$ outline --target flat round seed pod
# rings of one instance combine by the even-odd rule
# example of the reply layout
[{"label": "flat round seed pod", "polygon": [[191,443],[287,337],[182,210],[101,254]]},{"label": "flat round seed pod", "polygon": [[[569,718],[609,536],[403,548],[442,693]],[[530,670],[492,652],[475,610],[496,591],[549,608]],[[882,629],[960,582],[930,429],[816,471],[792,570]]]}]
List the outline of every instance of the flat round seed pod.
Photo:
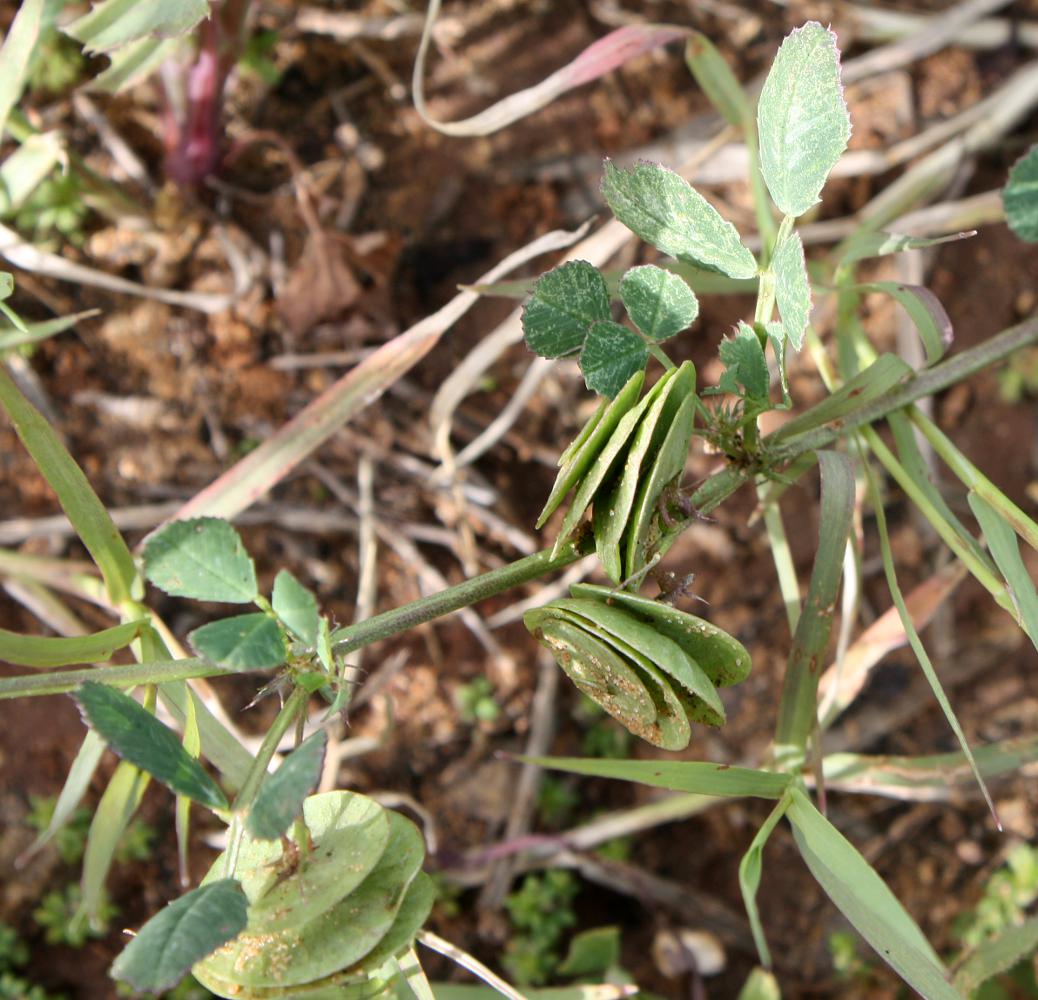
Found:
[{"label": "flat round seed pod", "polygon": [[741,682],[748,676],[751,666],[749,653],[738,640],[712,623],[666,604],[628,591],[615,591],[605,587],[588,584],[576,584],[570,590],[575,597],[605,601],[629,611],[651,625],[659,633],[675,642],[698,663],[716,686],[726,686]]},{"label": "flat round seed pod", "polygon": [[626,551],[624,571],[628,580],[644,568],[655,553],[654,543],[659,531],[654,532],[653,527],[660,519],[658,504],[668,486],[683,474],[688,455],[695,419],[695,396],[690,393],[684,399],[668,428],[666,436],[647,475],[642,476],[625,537]]},{"label": "flat round seed pod", "polygon": [[656,701],[637,672],[606,644],[582,628],[552,613],[550,606],[524,615],[525,625],[551,653],[560,667],[580,691],[633,732],[652,731],[657,719]]},{"label": "flat round seed pod", "polygon": [[200,963],[217,978],[249,987],[295,987],[323,978],[358,962],[374,948],[391,927],[410,883],[420,869],[424,854],[423,840],[415,825],[399,814],[387,811],[390,830],[389,840],[377,865],[355,890],[330,909],[306,924],[278,932],[258,933],[247,927],[244,932]]},{"label": "flat round seed pod", "polygon": [[551,608],[564,610],[581,617],[599,630],[605,640],[612,644],[623,643],[622,653],[631,648],[651,663],[687,695],[687,707],[691,709],[694,720],[717,726],[723,724],[725,717],[723,705],[712,682],[696,661],[677,644],[655,630],[652,625],[629,613],[624,609],[596,599],[570,598],[552,602]]},{"label": "flat round seed pod", "polygon": [[536,528],[540,529],[569,492],[592,466],[598,454],[625,414],[636,404],[644,382],[645,374],[643,370],[635,373],[616,396],[611,401],[605,401],[587,423],[578,436],[565,450],[559,460],[561,468],[549,497],[536,523]]},{"label": "flat round seed pod", "polygon": [[[240,846],[234,876],[239,879],[249,901],[248,930],[252,933],[280,932],[300,925],[321,915],[353,891],[377,865],[389,840],[390,829],[387,811],[371,798],[356,793],[338,791],[309,796],[304,802],[303,817],[310,834],[313,849],[300,859],[297,869],[287,873],[281,861],[281,843],[244,837]],[[204,881],[225,876],[226,852],[217,858]]]},{"label": "flat round seed pod", "polygon": [[640,482],[654,463],[656,455],[667,436],[668,429],[684,402],[694,390],[696,372],[690,362],[686,362],[669,377],[639,424],[624,458],[619,481],[603,498],[600,494],[595,497],[594,526],[597,553],[607,575],[618,584],[623,578],[621,549]]},{"label": "flat round seed pod", "polygon": [[377,978],[370,978],[361,983],[349,985],[330,985],[323,982],[307,986],[280,988],[246,987],[213,974],[203,962],[193,968],[192,974],[202,986],[217,996],[233,1000],[378,1000],[389,995],[393,979],[381,975]]},{"label": "flat round seed pod", "polygon": [[[574,531],[601,487],[615,474],[631,438],[645,414],[673,375],[672,370],[665,373],[640,401],[623,415],[608,438],[600,448],[589,466],[579,479],[575,496],[567,512],[553,549],[553,554],[557,555],[562,546]],[[590,441],[586,447],[590,455]]]}]

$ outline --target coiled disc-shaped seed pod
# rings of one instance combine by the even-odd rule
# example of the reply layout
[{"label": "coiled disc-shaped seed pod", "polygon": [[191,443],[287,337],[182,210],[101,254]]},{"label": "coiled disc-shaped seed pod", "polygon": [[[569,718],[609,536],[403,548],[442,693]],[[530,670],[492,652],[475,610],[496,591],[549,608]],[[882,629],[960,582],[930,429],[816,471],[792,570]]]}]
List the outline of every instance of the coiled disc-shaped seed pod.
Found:
[{"label": "coiled disc-shaped seed pod", "polygon": [[683,470],[693,430],[696,403],[694,367],[688,362],[676,369],[669,370],[639,399],[645,373],[638,372],[612,401],[604,403],[560,459],[561,470],[537,525],[541,526],[571,490],[574,494],[554,546],[555,555],[572,535],[588,509],[593,506],[593,527],[598,555],[608,576],[617,583],[636,574],[652,556],[652,543],[661,533],[651,531],[659,515],[658,505],[665,492]]},{"label": "coiled disc-shaped seed pod", "polygon": [[[243,837],[234,871],[250,903],[245,931],[192,968],[196,979],[218,996],[240,1000],[343,1000],[372,1000],[388,995],[397,975],[395,959],[410,947],[431,909],[434,893],[430,879],[420,871],[425,852],[421,834],[410,820],[386,810],[367,797],[345,791],[309,796],[302,814],[312,843],[285,855],[280,843]],[[205,881],[227,876],[226,852],[216,859]]]},{"label": "coiled disc-shaped seed pod", "polygon": [[726,717],[715,686],[744,679],[749,669],[749,654],[734,637],[693,615],[622,591],[614,593],[607,588],[584,585],[572,588],[573,598],[558,600],[524,615],[524,622],[535,638],[551,651],[558,664],[582,691],[634,734],[663,749],[679,750],[689,745],[692,721],[720,726]]}]

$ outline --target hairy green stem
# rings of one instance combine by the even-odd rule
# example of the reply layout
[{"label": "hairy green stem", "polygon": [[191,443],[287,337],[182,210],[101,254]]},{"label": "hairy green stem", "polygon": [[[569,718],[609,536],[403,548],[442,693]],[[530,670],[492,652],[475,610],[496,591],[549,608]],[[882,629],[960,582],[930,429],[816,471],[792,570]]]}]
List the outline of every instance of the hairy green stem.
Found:
[{"label": "hairy green stem", "polygon": [[337,653],[342,655],[456,611],[507,590],[567,566],[592,550],[590,537],[564,546],[559,555],[553,558],[549,548],[426,597],[352,625],[336,630],[331,637]]}]

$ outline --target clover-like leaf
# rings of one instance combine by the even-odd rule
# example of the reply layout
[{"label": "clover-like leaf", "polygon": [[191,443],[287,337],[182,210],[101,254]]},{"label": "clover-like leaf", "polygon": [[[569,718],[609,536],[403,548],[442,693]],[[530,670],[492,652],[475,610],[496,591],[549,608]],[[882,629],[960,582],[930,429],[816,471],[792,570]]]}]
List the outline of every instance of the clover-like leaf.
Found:
[{"label": "clover-like leaf", "polygon": [[851,126],[840,77],[840,63],[835,34],[815,22],[808,22],[788,35],[780,48],[760,94],[757,117],[762,175],[774,202],[785,215],[799,216],[817,202],[826,179],[847,146],[851,131]]},{"label": "clover-like leaf", "polygon": [[811,291],[801,238],[797,232],[791,232],[781,240],[775,250],[772,266],[775,276],[775,287],[776,299],[784,330],[795,350],[801,349],[808,324],[811,307]]},{"label": "clover-like leaf", "polygon": [[534,286],[532,296],[523,310],[522,323],[526,343],[536,354],[548,358],[558,358],[577,352],[584,343],[590,329],[596,322],[610,319],[609,296],[604,278],[599,270],[584,260],[565,263],[541,276]]},{"label": "clover-like leaf", "polygon": [[284,638],[275,620],[260,611],[219,620],[200,627],[189,634],[188,639],[193,649],[201,656],[218,666],[233,670],[259,670],[278,666],[286,662],[288,651]]},{"label": "clover-like leaf", "polygon": [[319,625],[319,616],[317,600],[312,591],[305,587],[287,570],[280,570],[275,579],[271,601],[273,610],[285,626],[311,649],[316,645]]},{"label": "clover-like leaf", "polygon": [[148,542],[143,552],[144,572],[148,580],[168,594],[200,600],[234,603],[251,603],[258,594],[254,563],[246,552],[238,532],[225,520],[209,517],[174,522],[159,530]]},{"label": "clover-like leaf", "polygon": [[756,333],[747,323],[741,321],[735,337],[722,339],[719,350],[720,358],[726,369],[719,382],[720,391],[746,396],[750,400],[762,401],[768,398],[770,380],[764,352]]},{"label": "clover-like leaf", "polygon": [[138,991],[163,992],[174,987],[193,965],[238,935],[246,927],[248,901],[237,880],[228,878],[206,884],[173,901],[146,923],[117,958],[111,969],[113,977],[128,982]]},{"label": "clover-like leaf", "polygon": [[284,835],[293,821],[301,814],[304,800],[317,786],[322,772],[328,735],[320,729],[288,755],[277,770],[265,777],[247,819],[246,828],[249,835],[259,840],[276,840]]},{"label": "clover-like leaf", "polygon": [[619,286],[620,296],[631,319],[641,332],[654,341],[664,341],[690,326],[698,316],[699,304],[696,295],[680,276],[653,265],[645,265],[629,269],[624,275]]},{"label": "clover-like leaf", "polygon": [[1003,192],[1003,202],[1007,221],[1012,231],[1022,240],[1029,242],[1038,242],[1038,144],[1036,144],[1015,164],[1010,173],[1008,182]]},{"label": "clover-like leaf", "polygon": [[627,170],[618,168],[606,160],[601,191],[615,217],[643,240],[678,259],[733,278],[753,278],[758,270],[754,256],[741,242],[734,226],[723,218],[710,203],[679,175],[659,164],[642,162]]},{"label": "clover-like leaf", "polygon": [[175,733],[128,695],[109,686],[91,681],[81,685],[74,694],[86,724],[102,738],[116,754],[150,774],[177,793],[214,809],[226,809],[229,803],[219,787],[197,761],[184,749]]},{"label": "clover-like leaf", "polygon": [[607,320],[595,324],[590,330],[580,357],[580,366],[588,388],[610,398],[614,397],[637,371],[644,367],[648,358],[648,350],[643,338],[623,325]]}]

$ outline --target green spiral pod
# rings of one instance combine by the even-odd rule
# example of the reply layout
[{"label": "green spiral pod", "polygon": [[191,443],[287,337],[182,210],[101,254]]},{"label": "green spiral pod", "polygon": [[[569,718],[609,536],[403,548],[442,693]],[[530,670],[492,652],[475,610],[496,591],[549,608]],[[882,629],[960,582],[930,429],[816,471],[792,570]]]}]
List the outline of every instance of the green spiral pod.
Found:
[{"label": "green spiral pod", "polygon": [[638,737],[667,750],[683,750],[690,741],[692,721],[717,726],[725,721],[725,711],[715,688],[743,680],[751,669],[748,652],[734,637],[700,618],[631,593],[590,585],[571,587],[572,598],[558,600],[524,615],[525,626],[553,655],[558,664],[579,689]]},{"label": "green spiral pod", "polygon": [[[395,959],[409,948],[431,909],[434,893],[431,881],[421,870],[425,847],[420,833],[411,821],[354,792],[331,792],[307,797],[302,815],[312,843],[286,855],[279,842],[254,839],[245,834],[239,847],[234,871],[249,901],[248,924],[242,933],[192,968],[196,979],[216,995],[235,1000],[371,1000],[390,995],[397,973]],[[217,858],[204,881],[222,878],[228,873],[226,851]]]},{"label": "green spiral pod", "polygon": [[682,473],[692,435],[696,409],[695,370],[689,362],[668,371],[639,399],[645,373],[636,373],[613,400],[605,401],[560,459],[560,471],[538,523],[539,528],[572,491],[573,497],[554,545],[555,555],[572,535],[589,508],[593,509],[592,522],[598,556],[608,577],[618,583],[637,574],[653,555],[653,543],[660,539],[658,505],[666,490]]}]

